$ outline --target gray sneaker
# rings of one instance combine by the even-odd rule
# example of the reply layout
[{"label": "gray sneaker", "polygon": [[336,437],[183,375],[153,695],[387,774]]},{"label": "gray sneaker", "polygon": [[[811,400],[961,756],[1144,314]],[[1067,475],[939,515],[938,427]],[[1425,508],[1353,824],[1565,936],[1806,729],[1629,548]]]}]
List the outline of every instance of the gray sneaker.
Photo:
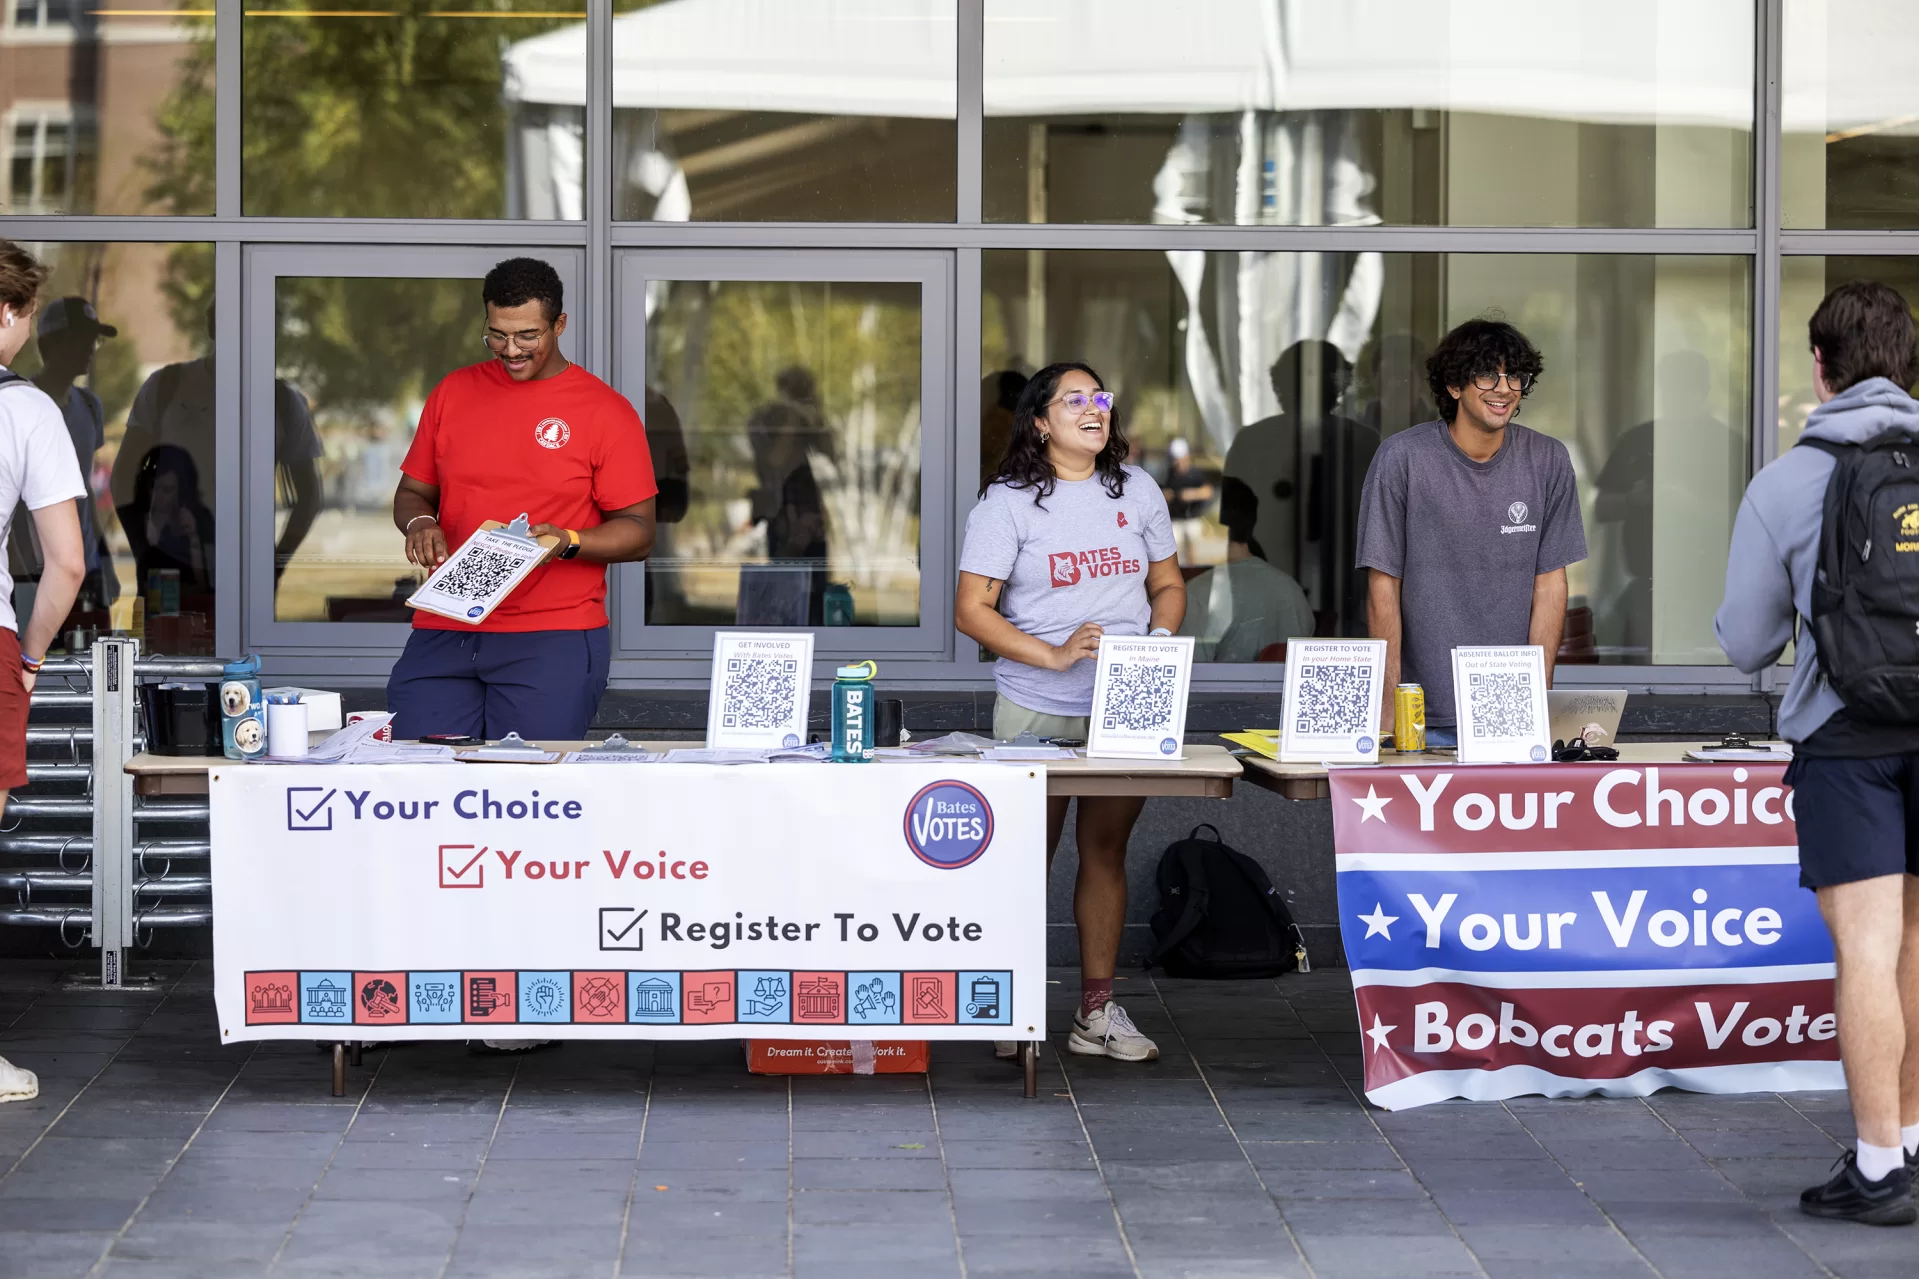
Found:
[{"label": "gray sneaker", "polygon": [[1159,1052],[1156,1044],[1139,1031],[1116,1001],[1108,1000],[1100,1009],[1089,1015],[1083,1014],[1075,1018],[1067,1043],[1068,1050],[1076,1054],[1102,1056],[1124,1061],[1145,1061],[1157,1059]]}]

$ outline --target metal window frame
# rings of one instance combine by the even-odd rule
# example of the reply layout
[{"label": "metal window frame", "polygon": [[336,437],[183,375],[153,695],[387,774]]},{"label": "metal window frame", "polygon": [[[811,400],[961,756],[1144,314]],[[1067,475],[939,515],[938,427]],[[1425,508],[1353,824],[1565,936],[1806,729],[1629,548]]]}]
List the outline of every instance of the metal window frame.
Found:
[{"label": "metal window frame", "polygon": [[[950,258],[950,319],[943,359],[951,417],[936,435],[930,418],[925,457],[944,459],[950,547],[945,559],[924,558],[922,601],[950,595],[964,514],[974,496],[967,478],[978,447],[982,252],[988,249],[1198,249],[1231,251],[1736,255],[1752,260],[1752,468],[1774,456],[1780,261],[1794,255],[1919,255],[1919,230],[1878,232],[1782,231],[1779,215],[1779,109],[1783,0],[1754,0],[1755,97],[1752,226],[1712,229],[1026,225],[981,222],[985,0],[958,0],[956,221],[928,224],[737,223],[621,223],[612,219],[612,0],[587,0],[587,216],[582,222],[264,218],[241,215],[243,0],[215,0],[215,207],[212,217],[0,215],[0,235],[31,242],[205,242],[213,244],[218,347],[243,357],[219,362],[216,372],[216,440],[222,456],[240,456],[249,484],[220,487],[215,514],[225,529],[247,529],[248,539],[224,538],[216,553],[221,582],[244,581],[244,590],[220,593],[215,641],[223,653],[259,645],[300,672],[350,683],[382,677],[401,628],[278,623],[264,634],[255,623],[262,608],[270,613],[271,457],[271,339],[250,343],[249,283],[259,254],[304,248],[340,264],[405,256],[409,267],[380,274],[424,274],[421,251],[453,245],[481,257],[513,251],[545,252],[577,262],[575,338],[582,364],[605,373],[614,369],[619,259],[632,250],[846,252],[874,256],[929,250]],[[1749,684],[1729,668],[1649,666],[1561,668],[1568,681],[1651,688],[1732,690]],[[911,679],[925,686],[982,687],[990,678],[971,641],[950,632],[946,650],[909,661]],[[1282,671],[1201,665],[1194,687],[1215,692],[1272,688]],[[683,678],[671,660],[627,658],[615,663],[620,684],[703,684],[704,669]],[[243,434],[243,416],[268,425]],[[301,636],[276,629],[302,625],[313,633]],[[265,513],[265,547],[256,527]]]},{"label": "metal window frame", "polygon": [[[953,255],[930,251],[742,251],[622,249],[613,261],[619,302],[616,320],[619,357],[614,385],[632,402],[643,403],[647,379],[646,290],[651,281],[894,282],[919,286],[921,314],[920,621],[914,626],[821,628],[816,631],[816,655],[822,662],[835,658],[885,657],[895,660],[943,660],[952,650],[952,591],[944,579],[926,588],[926,566],[957,562],[952,496],[952,382],[946,361],[952,341]],[[643,565],[621,565],[612,574],[615,659],[661,658],[690,675],[706,675],[715,632],[740,626],[648,625],[643,617]],[[637,677],[646,672],[614,661],[614,677]]]},{"label": "metal window frame", "polygon": [[[274,617],[275,470],[274,439],[276,360],[276,280],[295,277],[366,279],[398,278],[471,279],[476,285],[501,254],[500,248],[446,246],[430,249],[420,247],[252,246],[243,250],[245,326],[257,338],[244,349],[242,393],[247,427],[233,456],[240,456],[243,485],[218,485],[222,499],[232,499],[244,537],[218,547],[220,565],[233,558],[244,580],[244,647],[265,654],[295,654],[317,650],[346,650],[365,658],[391,658],[404,646],[409,628],[403,623],[280,621]],[[546,252],[570,296],[578,296],[584,269],[584,252],[577,250]],[[585,363],[579,354],[592,346],[592,336],[571,326],[561,340],[562,354]],[[474,344],[475,363],[483,357],[478,340]],[[226,320],[225,312],[216,310],[216,325]],[[476,309],[474,333],[477,339],[480,325]]]}]

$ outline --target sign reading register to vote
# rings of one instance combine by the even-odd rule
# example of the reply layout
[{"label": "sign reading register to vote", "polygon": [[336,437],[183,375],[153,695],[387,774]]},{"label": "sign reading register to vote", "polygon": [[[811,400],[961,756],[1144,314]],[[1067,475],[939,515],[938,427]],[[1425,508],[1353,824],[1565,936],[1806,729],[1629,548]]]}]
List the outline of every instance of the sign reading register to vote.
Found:
[{"label": "sign reading register to vote", "polygon": [[218,767],[211,773],[216,992],[224,1039],[555,1038],[1031,1039],[1044,1037],[1045,776],[1034,766],[921,764],[716,766],[656,764],[607,768],[513,765]]},{"label": "sign reading register to vote", "polygon": [[1842,1088],[1832,994],[1833,952],[1813,894],[1799,886],[1792,798],[1779,764],[1637,766],[1599,764],[1335,770],[1331,776],[1341,925],[1360,1016],[1366,1092],[1374,1103],[1396,1109],[1449,1098],[1496,1099],[1528,1094],[1638,1096],[1666,1087],[1726,1093]]}]

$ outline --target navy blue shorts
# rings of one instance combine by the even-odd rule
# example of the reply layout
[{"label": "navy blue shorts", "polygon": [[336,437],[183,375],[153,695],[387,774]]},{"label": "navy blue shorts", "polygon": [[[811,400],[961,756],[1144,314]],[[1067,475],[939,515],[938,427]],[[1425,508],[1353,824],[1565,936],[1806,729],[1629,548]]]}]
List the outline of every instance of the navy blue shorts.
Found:
[{"label": "navy blue shorts", "polygon": [[527,632],[466,632],[414,629],[387,685],[387,706],[394,714],[394,736],[413,740],[425,734],[464,734],[496,740],[513,731],[530,740],[584,740],[609,678],[610,630],[600,629]]},{"label": "navy blue shorts", "polygon": [[1919,875],[1919,753],[1860,758],[1795,757],[1784,778],[1793,789],[1793,806],[1798,832],[1802,886],[1815,889],[1901,873]]}]

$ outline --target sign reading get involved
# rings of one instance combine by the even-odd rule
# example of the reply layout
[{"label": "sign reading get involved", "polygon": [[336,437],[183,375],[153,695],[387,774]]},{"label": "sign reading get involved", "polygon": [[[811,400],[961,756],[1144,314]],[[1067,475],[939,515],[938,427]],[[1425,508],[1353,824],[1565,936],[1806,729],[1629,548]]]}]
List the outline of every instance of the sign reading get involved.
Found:
[{"label": "sign reading get involved", "polygon": [[476,1026],[539,1026],[541,1037],[849,1039],[1034,1038],[1044,1034],[1045,776],[1032,766],[907,764],[860,768],[656,764],[623,772],[616,788],[599,771],[573,766],[339,766],[312,770],[216,769],[212,775],[216,983],[225,1039],[335,1037],[343,1024],[363,1037],[466,1038]]},{"label": "sign reading get involved", "polygon": [[1493,1099],[1530,1093],[1640,1095],[1668,1086],[1719,1092],[1839,1087],[1831,945],[1813,896],[1799,887],[1792,801],[1780,764],[1631,767],[1585,765],[1339,770],[1331,774],[1341,926],[1360,1014],[1368,1097],[1392,1109],[1453,1097]]}]

